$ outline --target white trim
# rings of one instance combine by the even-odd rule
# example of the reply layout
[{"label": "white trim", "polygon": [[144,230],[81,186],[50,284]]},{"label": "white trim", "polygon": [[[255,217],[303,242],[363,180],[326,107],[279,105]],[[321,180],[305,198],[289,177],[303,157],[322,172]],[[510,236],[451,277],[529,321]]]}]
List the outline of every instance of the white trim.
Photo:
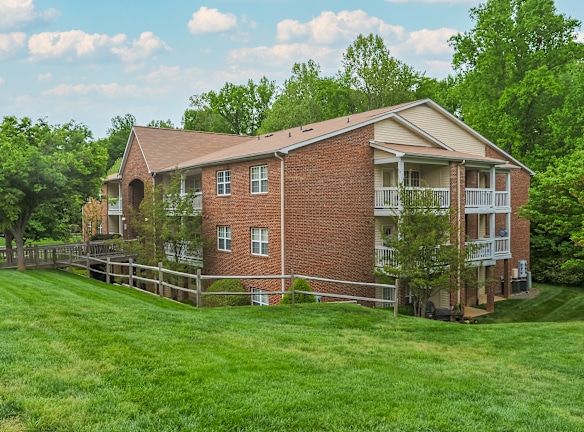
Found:
[{"label": "white trim", "polygon": [[[218,196],[230,196],[231,194],[231,172],[230,168],[225,170],[218,170],[215,172],[216,194]],[[229,180],[228,183],[225,179],[225,173],[229,173]],[[223,187],[223,193],[219,193],[219,186],[222,185]],[[223,179],[220,183],[219,179],[219,173],[222,173]],[[227,184],[229,187],[229,192],[227,192]]]},{"label": "white trim", "polygon": [[[269,233],[268,228],[262,228],[252,227],[250,230],[251,250],[251,254],[257,256],[269,256]],[[254,244],[258,244],[259,252],[254,252]],[[256,234],[259,234],[259,239],[255,238],[254,240],[254,229],[256,232]],[[263,253],[265,244],[266,253]],[[264,239],[264,232],[265,234],[265,242]]]},{"label": "white trim", "polygon": [[[255,195],[256,194],[264,194],[268,193],[268,184],[269,172],[267,163],[262,165],[252,166],[250,168],[250,193]],[[257,185],[258,190],[254,192],[254,185]],[[254,169],[258,177],[254,179]],[[261,176],[264,174],[264,167],[265,169],[265,177]],[[263,188],[264,182],[265,180],[265,191]]]},{"label": "white trim", "polygon": [[[232,231],[231,226],[225,225],[217,225],[217,248],[219,251],[230,252],[233,250],[231,248],[232,244]],[[222,239],[225,247],[221,248],[220,244]],[[221,231],[223,229],[224,229],[223,237]],[[227,247],[227,242],[229,242],[229,247]]]}]

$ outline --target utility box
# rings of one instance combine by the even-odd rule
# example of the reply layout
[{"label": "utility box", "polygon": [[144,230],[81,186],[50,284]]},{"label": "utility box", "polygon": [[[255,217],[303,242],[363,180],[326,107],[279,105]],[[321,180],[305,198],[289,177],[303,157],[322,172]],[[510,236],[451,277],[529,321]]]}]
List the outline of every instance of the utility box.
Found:
[{"label": "utility box", "polygon": [[519,273],[517,268],[513,268],[511,271],[511,279],[514,280],[519,279]]},{"label": "utility box", "polygon": [[527,261],[525,260],[522,260],[518,261],[518,275],[520,279],[526,279],[527,277]]}]

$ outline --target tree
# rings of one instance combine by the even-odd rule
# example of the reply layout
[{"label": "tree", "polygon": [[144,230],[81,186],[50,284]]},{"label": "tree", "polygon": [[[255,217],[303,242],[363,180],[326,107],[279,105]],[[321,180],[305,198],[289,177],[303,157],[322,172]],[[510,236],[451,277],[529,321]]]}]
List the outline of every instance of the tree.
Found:
[{"label": "tree", "polygon": [[532,234],[531,239],[532,274],[536,281],[581,285],[584,280],[584,150],[578,150],[557,160],[543,172],[536,175],[530,190],[529,202],[522,210],[522,215],[530,218]]},{"label": "tree", "polygon": [[107,138],[100,140],[106,147],[108,153],[107,168],[111,167],[115,162],[115,161],[123,156],[132,128],[136,122],[136,118],[131,114],[126,114],[123,116],[116,116],[111,119],[111,127],[106,130]]},{"label": "tree", "polygon": [[137,250],[139,262],[150,265],[156,265],[160,262],[164,262],[171,268],[180,270],[182,257],[186,255],[193,255],[202,245],[201,231],[202,221],[201,215],[194,214],[193,208],[194,192],[181,193],[181,174],[178,170],[172,175],[170,184],[166,190],[163,184],[158,184],[153,188],[146,185],[144,198],[140,205],[138,212],[132,216],[132,224],[138,236]]},{"label": "tree", "polygon": [[241,135],[254,135],[260,126],[267,113],[267,109],[271,106],[275,92],[275,83],[263,76],[257,84],[250,79],[245,85],[238,85],[227,83],[217,92],[212,91],[199,95],[195,95],[190,98],[191,104],[199,110],[208,110],[221,116],[229,125],[229,132]]},{"label": "tree", "polygon": [[191,103],[190,104],[191,108],[186,109],[182,118],[182,125],[185,130],[204,131],[218,133],[232,133],[232,129],[229,123],[219,114],[215,112],[205,104],[200,95],[195,95],[190,98]]},{"label": "tree", "polygon": [[284,84],[283,88],[265,118],[260,129],[261,133],[266,133],[299,126],[342,116],[353,112],[349,96],[350,89],[338,79],[330,77],[320,77],[320,66],[310,59],[307,63],[295,63],[292,69],[292,75]]},{"label": "tree", "polygon": [[463,285],[475,282],[473,266],[465,260],[465,250],[460,243],[460,228],[454,220],[454,213],[440,209],[440,204],[431,189],[415,189],[407,188],[402,185],[399,189],[401,207],[400,214],[394,218],[397,234],[385,238],[386,245],[393,250],[393,257],[383,266],[383,274],[394,277],[410,289],[414,300],[414,309],[416,316],[423,316],[427,301],[436,290],[458,290]]},{"label": "tree", "polygon": [[150,121],[147,125],[149,127],[158,128],[175,129],[175,127],[173,123],[170,119],[166,120],[154,120]]},{"label": "tree", "polygon": [[549,117],[552,112],[561,108],[570,89],[562,78],[573,65],[584,58],[584,45],[576,41],[576,32],[581,22],[557,13],[553,0],[490,0],[470,10],[470,16],[475,22],[475,27],[468,32],[454,36],[450,41],[455,51],[452,64],[459,75],[460,83],[457,90],[463,102],[460,113],[464,121],[503,149],[537,170],[545,169],[548,159],[564,155],[571,149],[561,148],[549,140],[551,129]]},{"label": "tree", "polygon": [[414,91],[420,79],[420,75],[411,67],[393,57],[380,36],[371,34],[367,36],[359,35],[343,56],[340,76],[354,91],[352,95],[357,111],[365,111],[411,101],[414,95]]},{"label": "tree", "polygon": [[70,122],[61,126],[51,126],[43,120],[34,123],[28,118],[5,117],[0,127],[0,227],[4,232],[9,229],[17,245],[18,269],[24,269],[24,241],[29,227],[49,233],[63,232],[64,227],[68,227],[71,218],[79,219],[83,202],[96,193],[100,186],[107,154],[105,149],[96,142],[91,140],[91,133],[86,126]]}]

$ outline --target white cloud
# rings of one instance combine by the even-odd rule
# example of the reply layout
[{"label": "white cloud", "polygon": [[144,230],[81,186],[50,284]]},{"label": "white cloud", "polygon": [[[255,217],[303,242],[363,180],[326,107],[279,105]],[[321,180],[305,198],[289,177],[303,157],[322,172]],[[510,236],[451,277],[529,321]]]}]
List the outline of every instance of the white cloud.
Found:
[{"label": "white cloud", "polygon": [[33,0],[0,0],[0,29],[7,29],[18,28],[36,21],[48,21],[57,18],[60,14],[56,9],[48,9],[45,11],[37,12],[34,5]]},{"label": "white cloud", "polygon": [[191,33],[194,34],[218,32],[226,31],[236,27],[237,23],[237,17],[230,13],[223,13],[215,8],[208,8],[203,6],[198,11],[194,12],[191,19],[188,23],[188,27]]},{"label": "white cloud", "polygon": [[576,36],[576,41],[582,43],[584,43],[584,32],[576,32],[577,38]]},{"label": "white cloud", "polygon": [[89,34],[79,30],[71,30],[64,32],[44,32],[31,36],[28,43],[30,53],[33,58],[39,58],[60,57],[68,55],[86,56],[93,53],[99,48],[120,45],[126,41],[126,35],[120,34],[111,37],[104,34]]},{"label": "white cloud", "polygon": [[14,33],[0,34],[0,58],[6,57],[15,51],[24,47],[26,39],[26,34],[21,32],[12,32]]},{"label": "white cloud", "polygon": [[52,79],[52,74],[50,73],[46,73],[44,74],[40,74],[37,76],[37,80],[40,81],[51,81]]},{"label": "white cloud", "polygon": [[442,28],[435,30],[424,29],[409,33],[408,38],[400,44],[392,46],[390,49],[393,55],[399,56],[403,54],[414,53],[417,55],[440,55],[449,54],[453,51],[448,43],[448,39],[459,32],[455,30],[447,28]]},{"label": "white cloud", "polygon": [[96,94],[110,98],[125,96],[135,95],[138,89],[136,85],[120,85],[116,83],[112,83],[110,84],[95,84],[83,85],[85,84],[68,85],[62,84],[50,90],[43,91],[42,94],[48,96],[61,96]]},{"label": "white cloud", "polygon": [[163,51],[169,51],[170,47],[150,31],[141,33],[140,37],[132,42],[131,46],[113,47],[112,52],[119,56],[124,62],[129,63],[135,62],[137,60],[146,58],[155,53]]},{"label": "white cloud", "polygon": [[1,76],[0,79],[0,85],[1,87],[4,83],[5,82],[3,78]]},{"label": "white cloud", "polygon": [[336,14],[330,11],[324,11],[317,17],[306,23],[302,23],[296,20],[289,19],[282,21],[277,24],[277,37],[280,42],[285,42],[300,38],[307,38],[316,43],[323,44],[330,44],[339,41],[353,41],[359,34],[366,33],[375,33],[385,37],[390,37],[397,40],[402,39],[406,33],[404,28],[400,26],[395,26],[385,23],[382,19],[372,16],[361,10],[349,11],[344,10]]}]

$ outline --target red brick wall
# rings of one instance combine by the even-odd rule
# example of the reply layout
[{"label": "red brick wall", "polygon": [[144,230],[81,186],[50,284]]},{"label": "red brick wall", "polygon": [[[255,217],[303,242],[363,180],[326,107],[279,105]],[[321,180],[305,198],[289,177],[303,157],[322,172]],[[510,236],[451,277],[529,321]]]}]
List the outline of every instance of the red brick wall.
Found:
[{"label": "red brick wall", "polygon": [[126,219],[127,229],[123,230],[124,234],[124,238],[133,238],[133,233],[131,226],[132,213],[129,207],[133,207],[130,183],[137,179],[141,180],[145,185],[145,187],[150,187],[147,185],[151,185],[152,179],[137,142],[135,138],[134,138],[131,145],[122,174],[122,203],[123,215]]},{"label": "red brick wall", "polygon": [[[274,157],[265,159],[227,164],[205,168],[202,172],[203,214],[203,236],[205,240],[204,253],[204,273],[214,275],[281,275],[280,218],[280,161]],[[268,194],[250,194],[250,167],[268,164]],[[256,228],[268,228],[268,257],[251,254],[251,227]],[[216,190],[216,171],[229,169],[231,172],[231,196],[218,196]],[[217,226],[231,226],[232,236],[232,252],[218,251],[217,246]],[[258,280],[256,281],[243,281],[246,286],[275,291],[281,290],[281,282],[277,280]],[[270,296],[271,302],[279,302],[279,296]]]},{"label": "red brick wall", "polygon": [[[285,224],[286,272],[332,279],[365,282],[373,282],[375,234],[374,229],[374,177],[373,150],[368,143],[373,137],[373,126],[367,126],[290,152],[285,159]],[[313,289],[373,297],[374,289],[311,282]]]}]

